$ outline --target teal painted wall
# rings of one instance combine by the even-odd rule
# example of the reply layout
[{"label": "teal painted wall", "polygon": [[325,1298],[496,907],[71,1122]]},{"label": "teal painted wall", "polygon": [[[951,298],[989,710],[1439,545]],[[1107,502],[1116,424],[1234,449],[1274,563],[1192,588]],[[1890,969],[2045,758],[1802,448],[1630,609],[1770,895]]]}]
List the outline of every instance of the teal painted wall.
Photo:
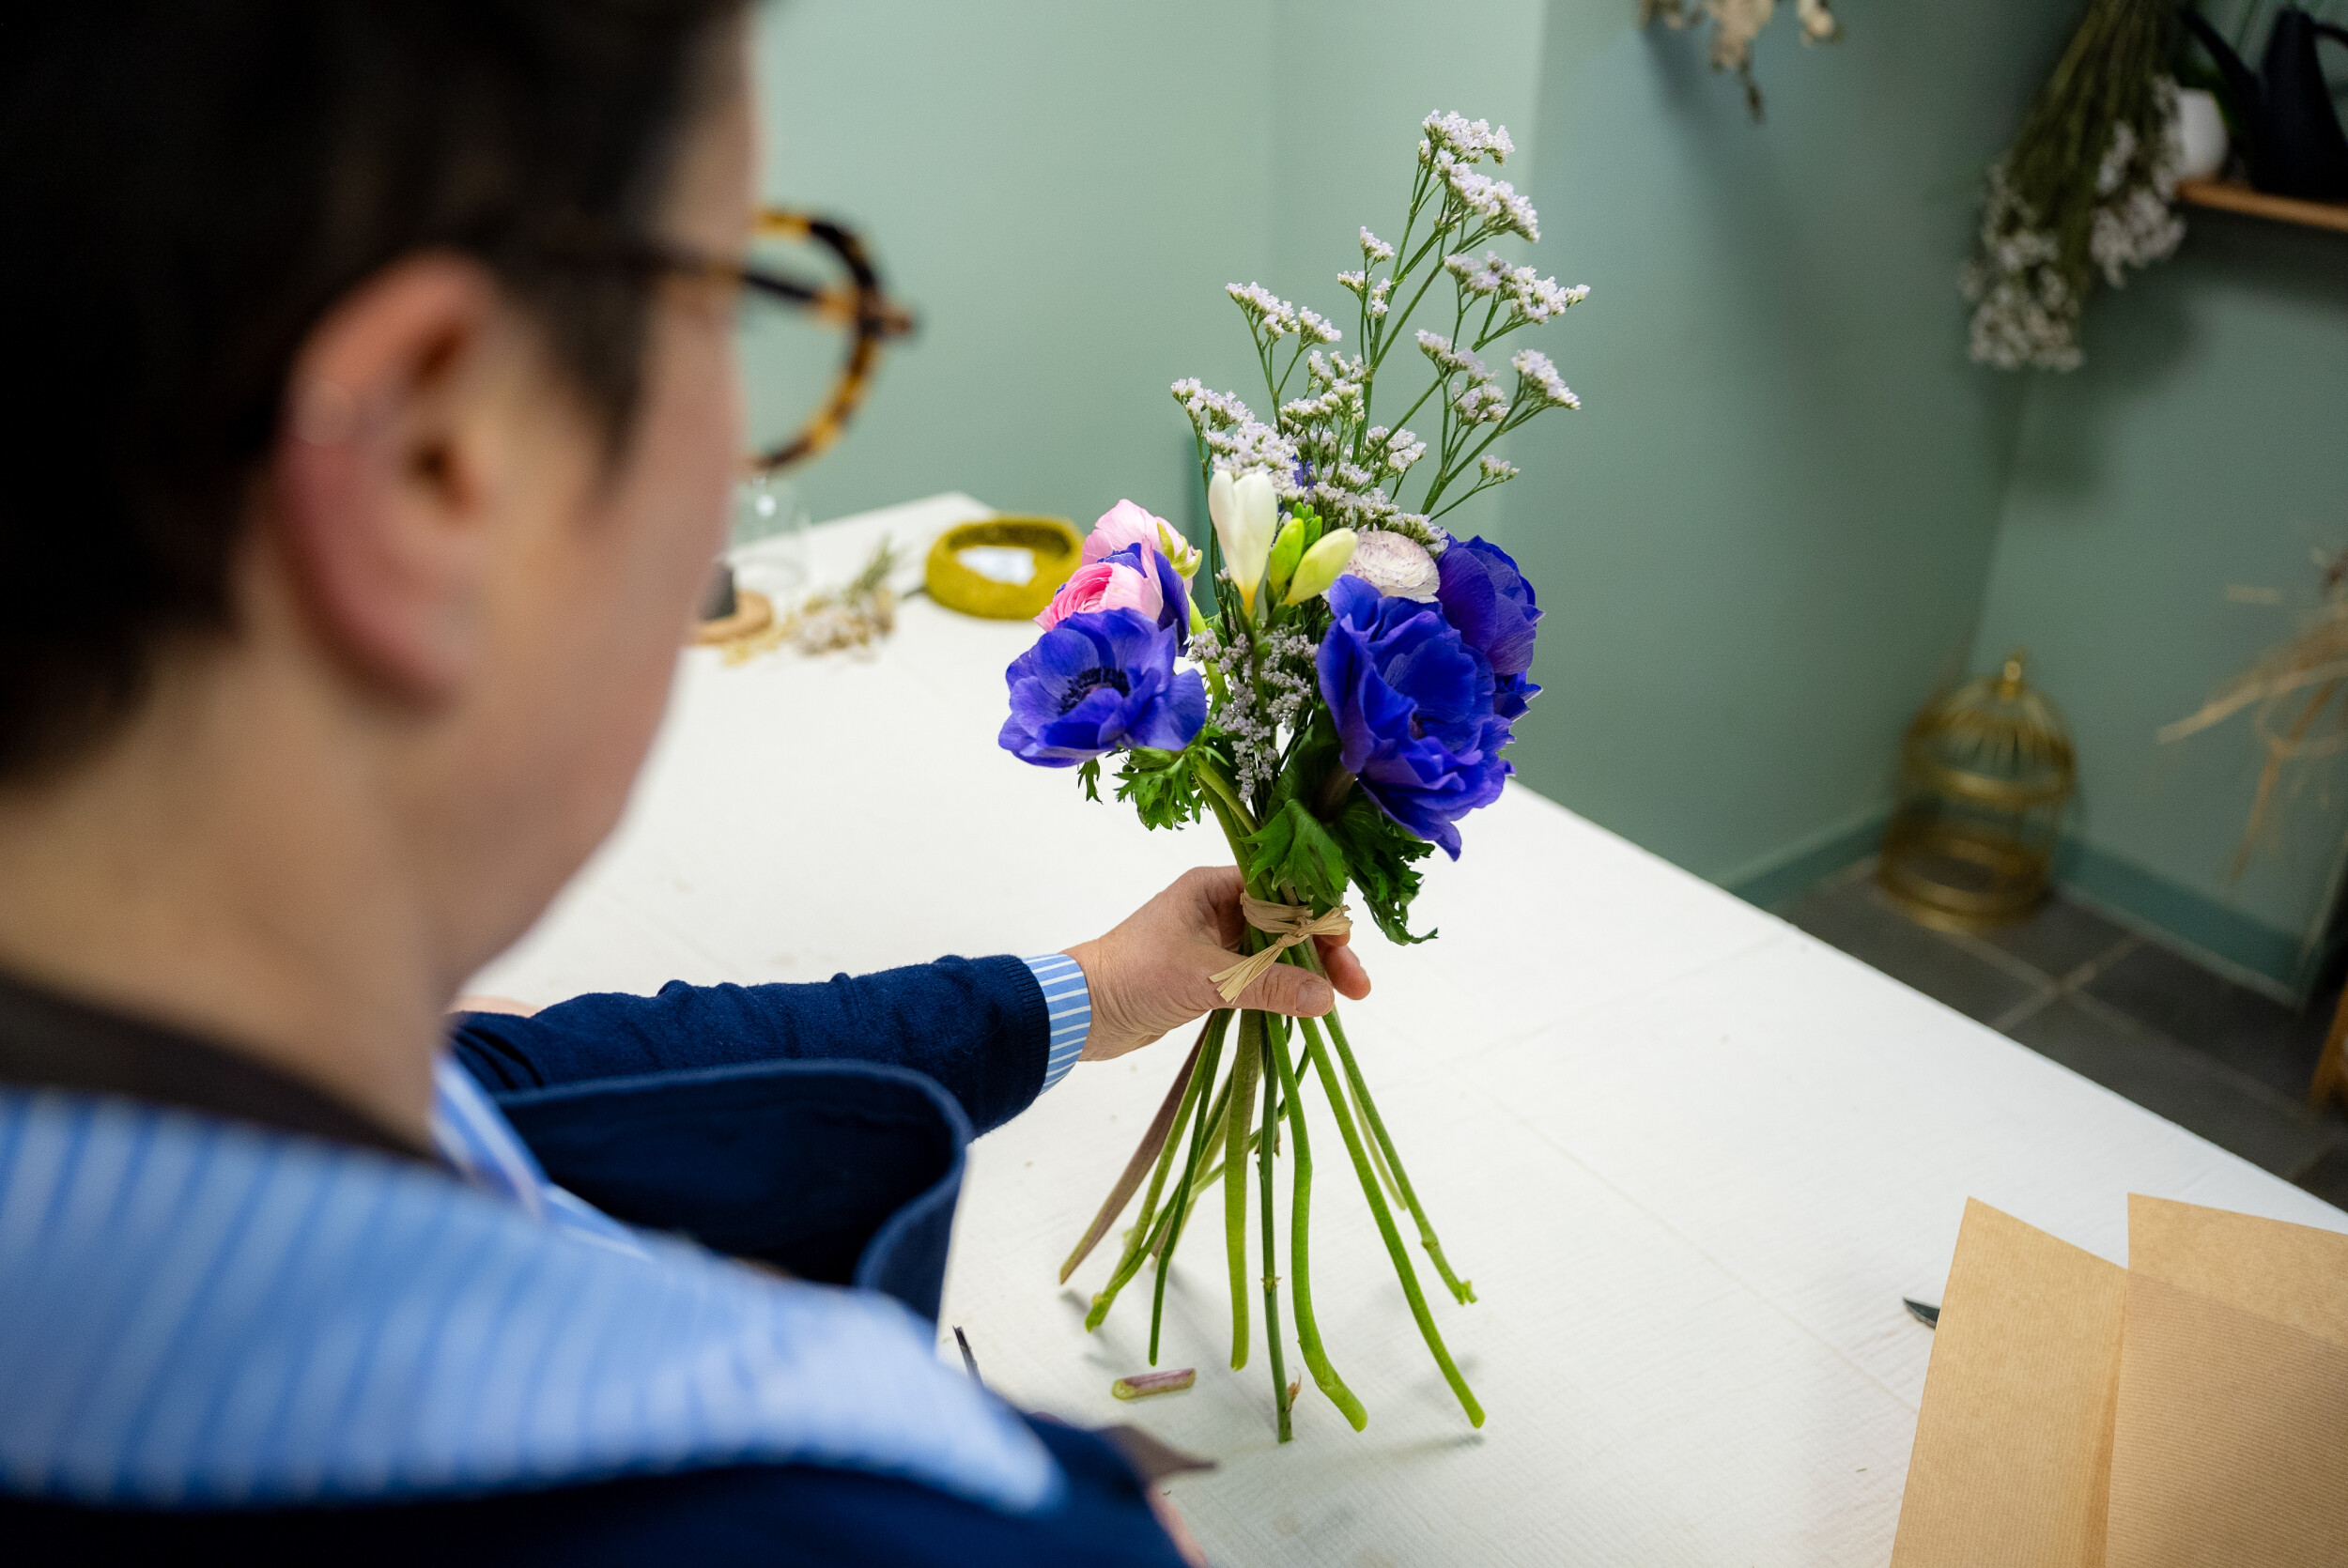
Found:
[{"label": "teal painted wall", "polygon": [[1955,277],[1972,229],[1977,173],[2000,148],[2068,21],[2067,8],[2024,3],[1843,7],[1846,41],[1807,50],[1772,25],[1755,55],[1769,118],[1752,126],[1733,83],[1706,69],[1699,37],[1634,29],[1631,7],[1559,2],[1548,13],[1534,190],[1569,271],[1595,290],[1568,321],[1556,355],[1586,410],[1521,437],[1500,534],[1529,564],[1552,610],[1535,674],[1549,689],[1517,753],[1530,782],[1698,872],[1735,885],[1881,817],[1900,728],[1923,696],[1969,656],[2022,387],[1969,365]]},{"label": "teal painted wall", "polygon": [[865,408],[842,443],[800,482],[817,517],[951,489],[968,490],[1005,509],[1052,511],[1088,522],[1122,496],[1173,502],[1188,493],[1189,431],[1166,387],[1182,374],[1231,381],[1253,361],[1222,284],[1266,270],[1272,89],[1256,7],[1242,0],[1104,6],[1066,0],[980,5],[943,0],[796,0],[761,8],[758,48],[771,196],[839,215],[865,231],[891,288],[919,311],[920,338],[889,356]]},{"label": "teal painted wall", "polygon": [[[2348,237],[2188,208],[2188,237],[2177,256],[2093,304],[2080,372],[2033,377],[2028,389],[1974,661],[1980,667],[2013,645],[2032,650],[2039,678],[2070,717],[2079,748],[2081,796],[2070,827],[2086,847],[2234,915],[2185,932],[2254,967],[2288,972],[2301,937],[2321,916],[2348,821],[2348,796],[2329,772],[2310,772],[2238,883],[2227,876],[2263,761],[2244,715],[2215,730],[2163,746],[2155,731],[2196,709],[2219,684],[2293,630],[2319,594],[2312,552],[2348,548]],[[2229,602],[2231,587],[2280,590],[2279,606]]]}]

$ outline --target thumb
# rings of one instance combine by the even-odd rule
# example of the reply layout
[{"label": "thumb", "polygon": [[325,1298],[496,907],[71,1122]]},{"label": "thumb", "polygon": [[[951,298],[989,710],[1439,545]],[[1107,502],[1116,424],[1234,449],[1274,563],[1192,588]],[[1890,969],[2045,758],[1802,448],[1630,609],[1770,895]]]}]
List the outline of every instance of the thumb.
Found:
[{"label": "thumb", "polygon": [[1329,1012],[1334,1003],[1335,992],[1327,980],[1293,964],[1276,963],[1241,993],[1234,1006],[1239,1008],[1259,1010],[1291,1016],[1318,1017]]}]

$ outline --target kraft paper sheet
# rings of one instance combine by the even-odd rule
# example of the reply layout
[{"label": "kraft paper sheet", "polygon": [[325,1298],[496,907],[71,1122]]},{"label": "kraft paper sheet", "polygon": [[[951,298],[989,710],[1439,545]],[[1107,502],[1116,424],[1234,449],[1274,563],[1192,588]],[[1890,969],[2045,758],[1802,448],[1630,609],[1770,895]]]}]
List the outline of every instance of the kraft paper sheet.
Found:
[{"label": "kraft paper sheet", "polygon": [[1968,1200],[1935,1340],[1892,1558],[1892,1568],[2100,1568],[2105,1557],[2106,1514],[2126,1271],[1985,1205]]},{"label": "kraft paper sheet", "polygon": [[2348,1235],[2139,1196],[2130,1199],[2130,1262],[2110,1484],[2109,1568],[2180,1568],[2188,1564],[2260,1564],[2263,1568],[2338,1568],[2348,1561]]},{"label": "kraft paper sheet", "polygon": [[2348,1235],[2136,1195],[2130,1199],[2130,1269],[2123,1270],[1977,1202],[1969,1201],[1936,1338],[1892,1560],[1894,1568],[1949,1568],[1989,1562],[2027,1568],[2179,1568],[2183,1565],[2340,1568],[2348,1557]]}]

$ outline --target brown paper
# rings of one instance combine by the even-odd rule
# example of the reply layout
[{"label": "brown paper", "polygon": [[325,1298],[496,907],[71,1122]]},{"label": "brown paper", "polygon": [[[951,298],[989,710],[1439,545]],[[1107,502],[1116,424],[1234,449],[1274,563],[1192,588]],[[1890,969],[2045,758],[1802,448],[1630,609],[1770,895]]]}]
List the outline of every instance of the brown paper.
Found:
[{"label": "brown paper", "polygon": [[2124,1269],[1969,1199],[1935,1339],[1892,1557],[1892,1568],[2102,1568],[2126,1276]]},{"label": "brown paper", "polygon": [[2187,1564],[2259,1564],[2263,1568],[2338,1568],[2348,1561],[2348,1236],[2273,1221],[2135,1196],[2130,1208],[2130,1271],[2110,1470],[2109,1568],[2165,1568]]}]

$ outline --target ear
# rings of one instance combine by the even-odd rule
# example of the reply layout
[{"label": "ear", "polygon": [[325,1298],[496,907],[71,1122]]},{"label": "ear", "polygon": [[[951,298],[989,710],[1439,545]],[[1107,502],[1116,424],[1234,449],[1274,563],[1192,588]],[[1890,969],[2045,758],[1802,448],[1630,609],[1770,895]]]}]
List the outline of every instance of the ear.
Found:
[{"label": "ear", "polygon": [[521,351],[521,340],[492,276],[477,263],[453,254],[427,254],[398,262],[345,297],[312,331],[296,356],[275,453],[273,524],[279,528],[298,595],[325,638],[365,675],[407,696],[429,700],[449,695],[472,669],[481,637],[478,621],[501,496],[510,369],[500,361]]}]

